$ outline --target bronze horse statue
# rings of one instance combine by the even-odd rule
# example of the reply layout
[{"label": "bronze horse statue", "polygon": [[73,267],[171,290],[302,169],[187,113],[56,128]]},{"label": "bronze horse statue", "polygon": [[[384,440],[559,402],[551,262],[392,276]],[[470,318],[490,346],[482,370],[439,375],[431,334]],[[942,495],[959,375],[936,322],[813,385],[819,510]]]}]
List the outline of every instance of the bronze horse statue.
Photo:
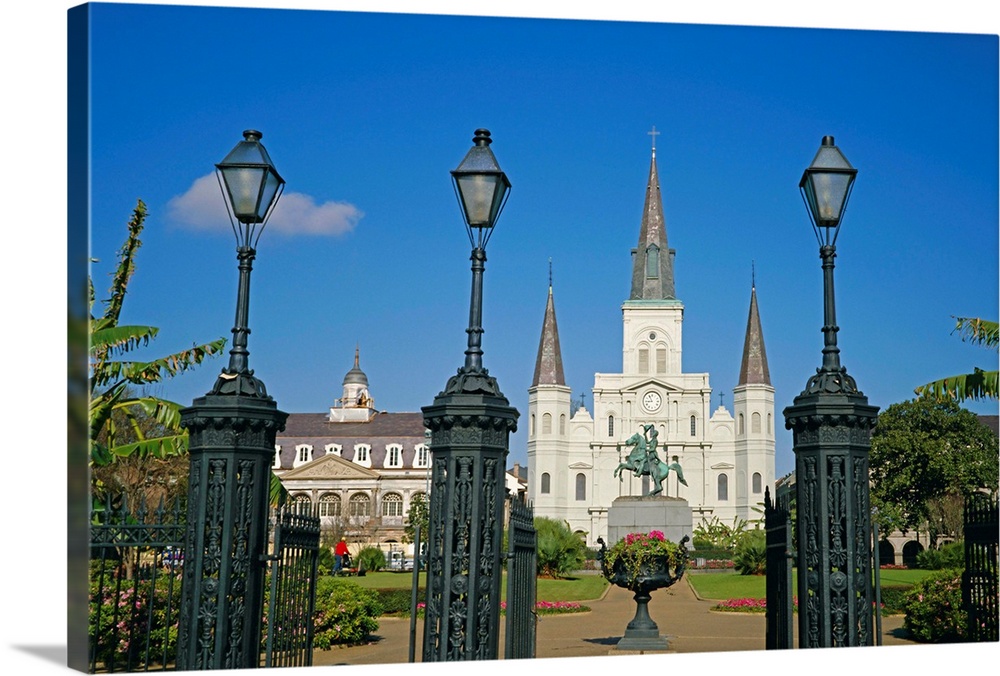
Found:
[{"label": "bronze horse statue", "polygon": [[667,477],[671,469],[675,471],[681,484],[686,485],[680,465],[676,462],[667,465],[660,460],[654,444],[651,448],[647,446],[647,440],[641,433],[635,433],[625,441],[623,445],[634,447],[625,460],[614,471],[613,476],[623,479],[620,473],[624,469],[633,470],[635,477],[649,475],[657,486],[649,492],[650,496],[661,493],[663,489],[662,483]]}]

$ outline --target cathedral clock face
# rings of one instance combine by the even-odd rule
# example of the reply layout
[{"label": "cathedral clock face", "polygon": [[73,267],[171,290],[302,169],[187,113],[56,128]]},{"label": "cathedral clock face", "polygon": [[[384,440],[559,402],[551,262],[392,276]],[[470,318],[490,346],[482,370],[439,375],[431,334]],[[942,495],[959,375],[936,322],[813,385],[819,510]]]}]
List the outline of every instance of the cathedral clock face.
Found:
[{"label": "cathedral clock face", "polygon": [[656,411],[661,406],[661,398],[659,394],[651,391],[645,394],[642,399],[643,406],[647,411],[652,412]]}]

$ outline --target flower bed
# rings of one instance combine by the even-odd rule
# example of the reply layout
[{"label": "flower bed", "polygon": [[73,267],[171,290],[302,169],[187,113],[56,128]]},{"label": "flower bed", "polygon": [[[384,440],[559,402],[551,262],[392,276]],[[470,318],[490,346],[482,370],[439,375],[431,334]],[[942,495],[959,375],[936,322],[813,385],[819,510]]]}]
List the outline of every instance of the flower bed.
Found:
[{"label": "flower bed", "polygon": [[[535,610],[538,615],[551,615],[589,612],[591,608],[576,602],[548,601],[538,601],[535,606]],[[425,603],[421,602],[417,604],[418,617],[424,617]],[[506,602],[502,601],[500,605],[501,615],[506,615]]]}]

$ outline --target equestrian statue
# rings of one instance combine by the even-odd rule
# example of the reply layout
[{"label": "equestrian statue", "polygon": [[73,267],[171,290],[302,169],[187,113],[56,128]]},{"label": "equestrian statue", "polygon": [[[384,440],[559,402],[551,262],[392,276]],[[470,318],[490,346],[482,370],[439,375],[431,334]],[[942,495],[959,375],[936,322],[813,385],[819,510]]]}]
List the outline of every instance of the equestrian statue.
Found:
[{"label": "equestrian statue", "polygon": [[679,482],[684,485],[688,485],[683,476],[682,469],[675,456],[672,463],[667,464],[660,460],[657,452],[658,438],[658,432],[653,424],[648,424],[643,427],[643,433],[635,433],[624,442],[625,447],[633,447],[624,463],[620,463],[613,475],[623,481],[621,473],[624,469],[632,470],[635,477],[646,476],[651,476],[656,487],[649,492],[649,496],[661,493],[663,489],[662,484],[672,469],[676,474]]}]

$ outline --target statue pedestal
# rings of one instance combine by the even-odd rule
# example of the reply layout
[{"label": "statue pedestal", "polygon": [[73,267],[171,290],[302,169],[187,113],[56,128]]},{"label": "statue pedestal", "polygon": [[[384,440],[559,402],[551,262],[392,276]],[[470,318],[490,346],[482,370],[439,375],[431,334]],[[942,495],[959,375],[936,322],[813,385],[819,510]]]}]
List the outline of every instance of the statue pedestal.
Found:
[{"label": "statue pedestal", "polygon": [[667,540],[678,544],[685,535],[692,539],[692,511],[687,501],[681,498],[658,496],[638,496],[620,497],[614,500],[608,512],[608,547],[624,538],[627,533],[647,533],[653,530],[661,531]]}]

